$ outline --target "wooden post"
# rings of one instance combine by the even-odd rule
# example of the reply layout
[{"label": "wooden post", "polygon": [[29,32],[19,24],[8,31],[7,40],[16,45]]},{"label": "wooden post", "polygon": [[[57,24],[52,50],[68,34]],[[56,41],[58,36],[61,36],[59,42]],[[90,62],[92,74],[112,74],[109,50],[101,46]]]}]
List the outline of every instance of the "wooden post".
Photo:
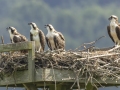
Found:
[{"label": "wooden post", "polygon": [[31,48],[28,52],[28,73],[30,82],[34,82],[35,80],[35,59],[34,61],[35,57],[35,42],[33,40],[32,42],[31,46],[32,44],[32,50]]}]

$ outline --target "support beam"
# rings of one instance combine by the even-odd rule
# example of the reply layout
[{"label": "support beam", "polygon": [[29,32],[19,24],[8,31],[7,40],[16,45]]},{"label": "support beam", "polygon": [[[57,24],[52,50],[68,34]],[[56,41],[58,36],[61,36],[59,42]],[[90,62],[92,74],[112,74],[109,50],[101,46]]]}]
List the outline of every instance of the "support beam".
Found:
[{"label": "support beam", "polygon": [[29,81],[34,82],[35,82],[35,42],[33,41],[31,45],[32,47],[33,48],[29,50],[28,53],[28,69]]},{"label": "support beam", "polygon": [[30,83],[31,84],[23,84],[23,86],[24,86],[26,90],[39,90],[37,88],[34,84]]}]

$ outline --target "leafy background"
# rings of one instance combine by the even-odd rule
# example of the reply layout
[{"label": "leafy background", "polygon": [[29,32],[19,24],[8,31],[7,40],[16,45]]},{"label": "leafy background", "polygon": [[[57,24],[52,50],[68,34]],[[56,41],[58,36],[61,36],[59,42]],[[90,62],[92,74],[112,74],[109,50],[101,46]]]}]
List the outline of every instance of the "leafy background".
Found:
[{"label": "leafy background", "polygon": [[[5,43],[10,43],[9,35],[7,31],[6,32],[6,28],[10,26],[14,26],[18,31],[19,32],[24,35],[29,39],[29,35],[30,27],[28,24],[30,22],[35,22],[38,26],[45,34],[46,36],[47,32],[47,31],[44,27],[45,24],[52,24],[55,28],[57,30],[61,32],[62,32],[65,37],[66,41],[66,50],[70,49],[74,49],[85,43],[91,42],[97,39],[102,36],[106,36],[107,37],[103,38],[96,43],[95,46],[100,48],[101,47],[109,47],[114,45],[114,44],[109,37],[107,33],[107,28],[106,30],[107,25],[109,25],[108,17],[113,14],[118,16],[119,18],[120,16],[120,9],[119,11],[120,5],[119,6],[120,1],[118,0],[0,0],[0,36],[3,36],[4,38]],[[103,88],[99,90],[111,90],[115,89],[117,90],[117,88]],[[17,88],[12,88],[8,90],[20,90]],[[47,51],[47,47],[46,45],[46,49]],[[0,89],[3,90],[3,88]]]}]

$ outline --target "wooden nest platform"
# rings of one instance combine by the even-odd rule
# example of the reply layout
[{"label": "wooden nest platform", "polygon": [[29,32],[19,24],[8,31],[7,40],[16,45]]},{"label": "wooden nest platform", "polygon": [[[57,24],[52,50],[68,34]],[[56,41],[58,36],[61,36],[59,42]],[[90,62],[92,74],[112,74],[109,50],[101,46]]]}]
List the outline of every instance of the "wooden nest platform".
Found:
[{"label": "wooden nest platform", "polygon": [[[114,80],[115,83],[120,82],[120,47],[118,46],[119,47],[101,48],[103,49],[94,48],[93,45],[90,44],[87,48],[84,48],[80,50],[79,49],[71,50],[66,51],[62,50],[48,51],[50,50],[41,53],[37,53],[33,54],[35,56],[28,57],[34,53],[34,49],[31,50],[31,53],[29,52],[25,54],[21,53],[18,51],[16,51],[15,47],[11,49],[12,51],[8,52],[8,49],[12,47],[12,43],[11,46],[6,45],[2,45],[0,46],[0,50],[2,51],[0,55],[0,76],[1,80],[4,80],[4,77],[9,77],[18,71],[24,71],[29,70],[29,66],[31,69],[31,71],[28,71],[28,74],[33,74],[29,77],[33,78],[33,76],[36,76],[32,73],[33,69],[32,69],[34,66],[34,72],[38,74],[37,69],[51,69],[52,71],[53,81],[57,81],[57,78],[55,78],[56,74],[55,75],[55,70],[68,72],[68,71],[72,72],[72,76],[65,77],[61,77],[60,81],[69,81],[73,80],[74,82],[71,87],[72,88],[77,82],[77,87],[80,88],[79,82],[80,84],[81,80],[85,85],[85,86],[89,83],[95,87],[102,86],[103,82],[105,84],[109,83],[108,80],[110,81]],[[31,46],[33,49],[34,45],[33,43],[33,45],[26,43],[22,49],[25,49],[27,46],[27,50],[30,50]],[[32,63],[29,62],[30,58],[34,58],[33,59]],[[7,49],[1,49],[1,47],[4,48],[4,47]],[[21,48],[18,48],[18,50],[21,50]],[[84,47],[86,44],[83,45],[83,46]],[[16,47],[18,47],[17,44]],[[30,80],[33,81],[33,79]],[[22,42],[21,45],[23,44]],[[34,60],[34,64],[33,62]]]}]

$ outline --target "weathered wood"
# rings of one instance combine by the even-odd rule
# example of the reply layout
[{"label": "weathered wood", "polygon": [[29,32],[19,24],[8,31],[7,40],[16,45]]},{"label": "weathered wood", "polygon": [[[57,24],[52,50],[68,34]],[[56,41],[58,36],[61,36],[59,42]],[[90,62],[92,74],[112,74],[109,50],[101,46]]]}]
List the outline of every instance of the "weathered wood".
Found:
[{"label": "weathered wood", "polygon": [[[55,84],[54,82],[55,82],[54,80],[53,73],[52,69],[37,69],[35,73],[35,82],[45,82],[43,81],[51,82]],[[55,76],[56,82],[70,82],[68,83],[72,82],[72,84],[75,80],[75,78],[74,80],[75,76],[73,72],[74,71],[66,70],[60,70],[54,69]],[[25,71],[17,71],[15,76],[16,82],[16,84],[28,83],[31,82],[29,75],[29,71],[27,70],[23,70]],[[14,85],[15,83],[13,76],[9,76],[8,78],[8,76],[4,76],[2,81],[1,79],[0,81],[0,86],[9,85]],[[98,78],[97,80],[102,84],[108,85],[114,84],[115,85],[120,85],[120,80],[116,82],[116,80],[109,80],[111,79],[106,80],[106,82],[108,84],[105,84],[105,82],[102,81]],[[83,80],[80,80],[80,83],[85,83],[85,82],[84,78]],[[96,83],[98,82],[94,81],[92,82]]]},{"label": "weathered wood", "polygon": [[23,42],[11,44],[6,44],[2,45],[4,44],[0,45],[0,52],[14,51],[24,50],[31,49],[32,49],[33,46],[32,45],[33,41],[28,41],[30,42],[26,41],[28,42]]},{"label": "weathered wood", "polygon": [[[17,84],[25,83],[29,82],[28,73],[27,69],[26,71],[17,71],[14,78],[13,76],[4,76],[2,81],[1,79],[0,81],[0,86],[5,85],[15,85],[15,81],[16,83]],[[15,80],[14,79],[15,77]]]},{"label": "weathered wood", "polygon": [[23,84],[23,85],[26,89],[27,90],[39,90],[37,88],[34,84],[30,83],[28,84]]},{"label": "weathered wood", "polygon": [[29,80],[32,82],[36,81],[35,80],[35,42],[32,42],[32,50],[31,48],[28,52],[28,68]]}]

